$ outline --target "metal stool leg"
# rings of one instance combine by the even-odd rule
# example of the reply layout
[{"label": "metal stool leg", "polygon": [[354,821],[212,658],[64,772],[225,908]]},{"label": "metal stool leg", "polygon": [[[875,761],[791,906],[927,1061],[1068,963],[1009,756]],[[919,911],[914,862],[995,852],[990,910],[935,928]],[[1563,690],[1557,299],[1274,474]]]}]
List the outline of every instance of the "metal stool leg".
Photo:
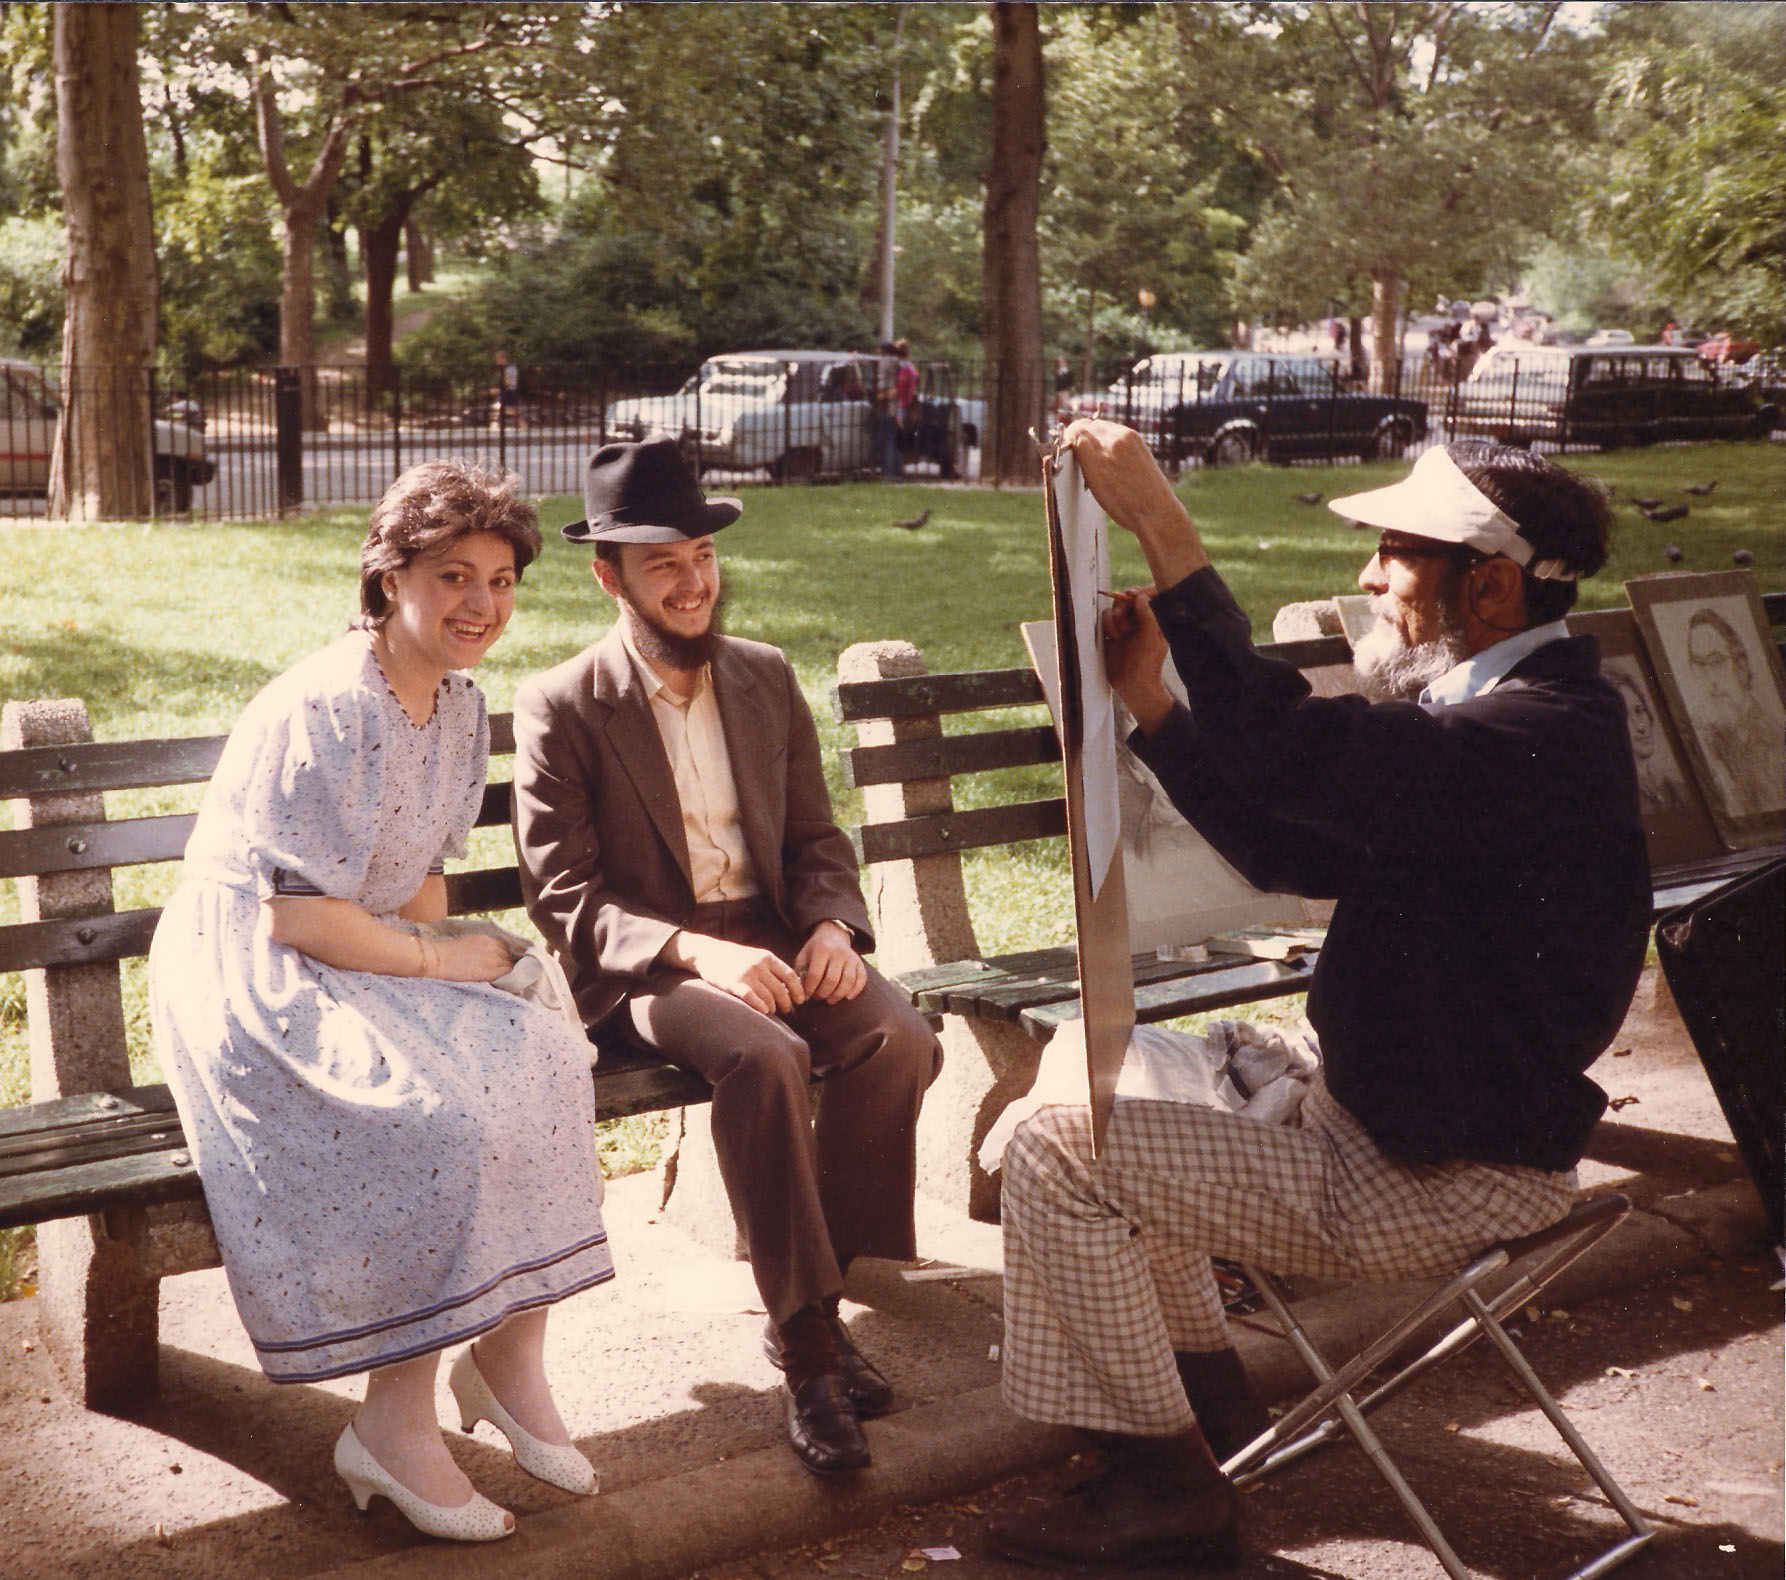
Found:
[{"label": "metal stool leg", "polygon": [[[1245,1269],[1319,1386],[1264,1434],[1229,1459],[1224,1468],[1239,1486],[1255,1481],[1338,1436],[1342,1425],[1359,1443],[1452,1580],[1471,1580],[1470,1574],[1364,1418],[1368,1412],[1481,1337],[1487,1337],[1582,1466],[1589,1472],[1627,1527],[1628,1535],[1572,1571],[1564,1580],[1596,1580],[1637,1552],[1653,1538],[1654,1530],[1611,1477],[1502,1326],[1501,1316],[1537,1296],[1553,1278],[1619,1223],[1630,1206],[1621,1198],[1581,1204],[1567,1220],[1536,1236],[1490,1248],[1437,1291],[1418,1304],[1336,1372],[1315,1345],[1275,1279],[1250,1265]],[[1447,1307],[1460,1307],[1462,1319],[1360,1401],[1352,1390]],[[1491,1300],[1484,1301],[1476,1286],[1516,1256],[1525,1258],[1540,1250],[1548,1253]]]},{"label": "metal stool leg", "polygon": [[1482,1299],[1472,1289],[1462,1296],[1481,1332],[1490,1340],[1561,1438],[1598,1485],[1632,1534],[1572,1573],[1566,1580],[1590,1580],[1624,1561],[1654,1537],[1654,1529],[1629,1500],[1555,1400],[1517,1346]]},{"label": "metal stool leg", "polygon": [[[1473,1580],[1432,1517],[1369,1426],[1349,1392],[1342,1391],[1333,1397],[1328,1407],[1334,1408],[1420,1532],[1451,1580]],[[1248,1268],[1249,1275],[1279,1319],[1298,1354],[1322,1385],[1333,1384],[1337,1376],[1289,1307],[1275,1281]],[[1300,1438],[1265,1466],[1235,1478],[1238,1485],[1257,1478],[1317,1444]],[[1308,1437],[1320,1439],[1319,1429]]]}]

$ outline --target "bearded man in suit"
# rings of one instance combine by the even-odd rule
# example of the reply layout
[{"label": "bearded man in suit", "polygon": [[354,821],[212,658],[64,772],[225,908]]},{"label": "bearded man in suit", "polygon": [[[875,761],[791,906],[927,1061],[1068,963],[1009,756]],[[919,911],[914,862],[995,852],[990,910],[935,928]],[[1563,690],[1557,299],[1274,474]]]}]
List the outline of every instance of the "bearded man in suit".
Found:
[{"label": "bearded man in suit", "polygon": [[[523,887],[530,913],[564,964],[591,1036],[651,1051],[712,1084],[712,1129],[719,1168],[768,1313],[765,1348],[784,1373],[789,1443],[813,1471],[851,1470],[870,1462],[860,1422],[891,1407],[891,1386],[855,1348],[837,1314],[844,1273],[852,1256],[914,1257],[915,1126],[923,1094],[941,1065],[937,1037],[902,995],[860,958],[874,947],[851,844],[833,822],[812,718],[786,656],[775,647],[719,634],[720,576],[713,536],[742,513],[737,499],[706,498],[672,439],[602,446],[585,471],[586,518],[561,529],[568,541],[594,544],[593,575],[620,615],[603,639],[519,688],[515,706],[514,818]],[[808,1082],[824,1080],[817,1121],[812,1121]]]}]

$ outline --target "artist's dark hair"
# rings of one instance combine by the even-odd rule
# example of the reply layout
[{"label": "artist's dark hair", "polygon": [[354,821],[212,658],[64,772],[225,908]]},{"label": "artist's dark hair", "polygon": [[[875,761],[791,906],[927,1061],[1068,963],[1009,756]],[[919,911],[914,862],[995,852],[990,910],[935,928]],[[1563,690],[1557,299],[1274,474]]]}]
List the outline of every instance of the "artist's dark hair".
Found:
[{"label": "artist's dark hair", "polygon": [[542,544],[533,505],[517,494],[521,479],[458,460],[432,460],[414,465],[397,478],[374,507],[360,555],[360,614],[353,625],[363,629],[377,629],[389,619],[392,609],[381,582],[385,573],[404,568],[420,555],[444,548],[472,532],[490,531],[504,538],[513,549],[517,577],[538,555]]},{"label": "artist's dark hair", "polygon": [[[1448,446],[1449,453],[1471,483],[1515,524],[1521,536],[1533,545],[1534,560],[1557,559],[1583,577],[1596,573],[1605,564],[1610,548],[1613,515],[1604,493],[1595,483],[1526,449],[1483,441],[1457,441]],[[1577,582],[1534,577],[1528,572],[1521,574],[1528,625],[1541,625],[1561,618],[1576,602]]]}]

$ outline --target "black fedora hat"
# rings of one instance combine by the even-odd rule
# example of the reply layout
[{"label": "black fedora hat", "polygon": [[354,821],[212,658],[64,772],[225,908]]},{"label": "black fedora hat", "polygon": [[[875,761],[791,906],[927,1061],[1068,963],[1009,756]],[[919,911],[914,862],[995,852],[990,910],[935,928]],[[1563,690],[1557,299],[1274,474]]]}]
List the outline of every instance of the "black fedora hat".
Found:
[{"label": "black fedora hat", "polygon": [[587,462],[583,490],[587,518],[562,526],[561,534],[571,542],[665,543],[708,536],[737,520],[743,507],[737,498],[704,496],[690,465],[673,437],[663,436],[639,442],[613,442],[598,449]]}]

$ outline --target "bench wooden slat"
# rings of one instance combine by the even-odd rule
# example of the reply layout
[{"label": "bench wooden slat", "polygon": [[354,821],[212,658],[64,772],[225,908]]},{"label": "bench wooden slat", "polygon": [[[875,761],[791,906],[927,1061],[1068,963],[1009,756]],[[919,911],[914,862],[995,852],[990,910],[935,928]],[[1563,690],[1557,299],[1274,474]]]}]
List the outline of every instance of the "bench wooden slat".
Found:
[{"label": "bench wooden slat", "polygon": [[[995,1020],[1029,1022],[1031,1011],[1078,1000],[1079,990],[1077,966],[1070,949],[1062,952],[1066,956],[1039,971],[986,973],[922,993],[919,1005]],[[1137,1002],[1163,1005],[1181,1001],[1192,1006],[1191,1010],[1166,1010],[1154,1018],[1189,1012],[1229,990],[1234,969],[1244,963],[1231,956],[1213,955],[1203,962],[1163,961],[1151,955],[1136,955],[1130,960]],[[1198,978],[1210,978],[1213,986],[1198,986]],[[1275,982],[1277,977],[1266,973],[1264,980]]]},{"label": "bench wooden slat", "polygon": [[1352,649],[1345,636],[1335,635],[1286,642],[1257,644],[1256,649],[1260,656],[1279,659],[1301,669],[1321,668],[1334,665],[1351,665]]},{"label": "bench wooden slat", "polygon": [[17,877],[180,860],[197,815],[189,813],[0,831],[0,877]]},{"label": "bench wooden slat", "polygon": [[951,852],[1011,842],[1065,835],[1066,829],[1065,798],[1053,798],[909,818],[887,823],[866,824],[849,832],[859,860],[866,864]]},{"label": "bench wooden slat", "polygon": [[87,917],[0,926],[0,972],[48,966],[86,964],[123,959],[146,954],[160,913],[159,907]]},{"label": "bench wooden slat", "polygon": [[17,749],[0,754],[0,798],[152,787],[206,781],[213,773],[227,737],[215,735],[144,741],[105,741]]},{"label": "bench wooden slat", "polygon": [[486,783],[475,826],[484,827],[511,824],[512,784],[506,781],[492,781]]},{"label": "bench wooden slat", "polygon": [[[1288,961],[1251,961],[1186,978],[1138,987],[1134,996],[1137,1023],[1150,1023],[1305,991],[1309,985],[1315,957],[1311,954]],[[1062,1023],[1080,1017],[1077,995],[1070,998],[1023,1011],[1018,1018],[1026,1030],[1039,1040],[1047,1040]]]},{"label": "bench wooden slat", "polygon": [[112,1119],[177,1114],[171,1092],[165,1084],[127,1088],[115,1093],[86,1093],[38,1102],[24,1107],[0,1108],[0,1147],[23,1136],[77,1129]]},{"label": "bench wooden slat", "polygon": [[[226,734],[146,740],[85,742],[67,745],[23,748],[0,753],[0,799],[84,792],[148,788],[207,781],[213,774],[227,738]],[[514,751],[511,713],[490,714],[491,755],[507,755]]]},{"label": "bench wooden slat", "polygon": [[178,1144],[143,1153],[87,1162],[79,1167],[0,1179],[0,1229],[99,1212],[114,1206],[154,1204],[200,1198],[203,1192],[197,1171],[182,1140]]},{"label": "bench wooden slat", "polygon": [[[181,860],[196,820],[196,813],[182,813],[139,818],[105,820],[0,831],[0,879],[117,867]],[[486,784],[475,827],[507,826],[511,820],[512,787],[507,781]]]},{"label": "bench wooden slat", "polygon": [[454,916],[477,912],[509,909],[523,905],[518,869],[509,867],[478,870],[447,875],[448,910]]},{"label": "bench wooden slat", "polygon": [[848,748],[840,752],[844,783],[856,788],[1060,761],[1061,753],[1058,737],[1049,725],[1026,728],[941,737],[876,746]]},{"label": "bench wooden slat", "polygon": [[[146,955],[162,910],[157,907],[87,917],[0,926],[0,971],[17,971],[38,967],[106,962]],[[454,915],[516,907],[522,904],[518,873],[514,868],[495,868],[447,875],[448,909]]]},{"label": "bench wooden slat", "polygon": [[[168,1087],[160,1085],[134,1088],[117,1094],[88,1094],[0,1111],[0,1229],[53,1220],[123,1205],[191,1199],[203,1194]],[[703,1079],[640,1051],[603,1050],[592,1076],[598,1121],[710,1101],[711,1089]]]},{"label": "bench wooden slat", "polygon": [[75,1165],[99,1158],[157,1150],[170,1141],[170,1126],[177,1137],[180,1125],[167,1114],[135,1113],[112,1116],[82,1127],[62,1126],[0,1138],[0,1178]]},{"label": "bench wooden slat", "polygon": [[[1078,961],[1071,957],[1051,969],[1032,973],[1012,973],[1002,978],[981,978],[947,994],[948,1005],[959,1013],[976,1013],[995,1020],[1017,1020],[1027,1008],[1079,996]],[[1150,954],[1131,958],[1131,978],[1136,987],[1158,982],[1174,982],[1186,977],[1218,970],[1233,960],[1197,962],[1161,961]]]},{"label": "bench wooden slat", "polygon": [[899,677],[872,681],[840,682],[832,689],[835,718],[844,722],[976,711],[985,709],[1039,703],[1044,700],[1041,682],[1032,668],[1006,669]]}]

